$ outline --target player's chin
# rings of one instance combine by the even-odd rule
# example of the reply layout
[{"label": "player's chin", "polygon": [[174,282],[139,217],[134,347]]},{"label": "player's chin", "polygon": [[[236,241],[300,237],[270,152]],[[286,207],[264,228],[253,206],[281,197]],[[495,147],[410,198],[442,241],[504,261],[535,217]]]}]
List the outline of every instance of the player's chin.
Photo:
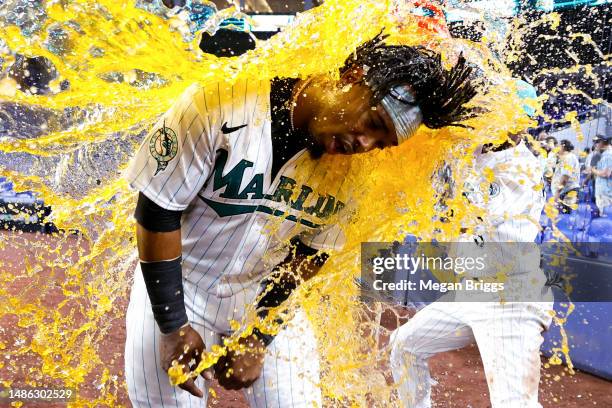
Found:
[{"label": "player's chin", "polygon": [[322,157],[325,153],[327,153],[325,146],[320,144],[312,144],[308,146],[308,150],[310,154],[313,159],[318,159]]}]

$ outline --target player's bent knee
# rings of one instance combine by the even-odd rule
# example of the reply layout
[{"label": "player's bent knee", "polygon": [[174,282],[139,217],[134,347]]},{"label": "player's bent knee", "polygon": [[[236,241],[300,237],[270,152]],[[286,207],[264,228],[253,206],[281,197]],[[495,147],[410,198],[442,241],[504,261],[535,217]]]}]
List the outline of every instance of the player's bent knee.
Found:
[{"label": "player's bent knee", "polygon": [[412,328],[405,325],[398,328],[391,333],[390,339],[391,351],[392,349],[391,356],[400,356],[404,354],[410,354],[417,355],[419,350],[415,346],[415,341]]}]

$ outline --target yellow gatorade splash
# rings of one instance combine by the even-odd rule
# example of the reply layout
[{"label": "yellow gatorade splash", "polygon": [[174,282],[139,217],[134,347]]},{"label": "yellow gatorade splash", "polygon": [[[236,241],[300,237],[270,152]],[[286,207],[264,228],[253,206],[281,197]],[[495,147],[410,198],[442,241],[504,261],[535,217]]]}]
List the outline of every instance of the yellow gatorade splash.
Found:
[{"label": "yellow gatorade splash", "polygon": [[[15,53],[50,59],[59,74],[46,94],[38,94],[37,89],[19,90],[11,78],[0,79],[0,101],[20,104],[56,118],[42,135],[0,138],[0,153],[26,155],[35,159],[27,172],[10,169],[0,163],[0,174],[15,182],[15,190],[36,190],[53,209],[53,221],[63,231],[54,239],[37,241],[22,264],[0,264],[0,317],[15,316],[20,338],[3,350],[10,370],[24,374],[29,384],[57,384],[78,389],[93,381],[99,393],[89,396],[78,395],[72,406],[114,406],[124,379],[108,369],[109,357],[99,353],[99,345],[110,340],[112,320],[124,318],[124,308],[119,303],[127,295],[136,258],[133,212],[135,196],[120,175],[150,126],[192,82],[203,86],[216,81],[232,82],[242,78],[306,77],[313,74],[334,73],[357,46],[383,31],[391,44],[424,45],[441,52],[445,63],[452,64],[461,52],[497,82],[472,102],[487,111],[465,123],[472,128],[451,127],[434,131],[423,127],[413,138],[396,148],[336,160],[349,170],[349,181],[357,199],[350,218],[339,220],[348,239],[344,250],[331,256],[318,276],[305,283],[289,298],[289,311],[299,304],[306,312],[316,332],[321,355],[321,389],[332,405],[353,406],[395,406],[384,377],[373,372],[387,358],[378,348],[371,330],[376,322],[365,312],[355,280],[359,275],[361,242],[400,240],[409,233],[425,240],[453,241],[463,225],[472,223],[478,213],[458,195],[447,200],[455,215],[442,223],[436,209],[441,196],[431,178],[444,162],[458,175],[470,165],[470,153],[480,144],[505,142],[508,133],[516,133],[536,124],[523,114],[510,71],[489,51],[494,38],[478,43],[453,39],[424,30],[392,1],[328,0],[321,6],[299,16],[289,28],[238,58],[217,58],[200,52],[197,42],[183,42],[184,28],[179,20],[168,21],[135,7],[134,2],[75,0],[43,0],[46,17],[32,35],[24,35],[16,25],[3,25],[0,30],[3,70],[12,64]],[[196,373],[212,365],[254,328],[254,310],[244,322],[235,322],[236,334],[204,357]],[[102,180],[89,179],[76,171],[101,147],[107,150],[92,163],[109,169]],[[35,354],[41,363],[27,373],[13,361],[19,356]],[[25,292],[11,291],[15,267],[31,281]],[[0,245],[24,249],[33,243],[0,235]],[[59,277],[60,287],[51,287],[37,273],[44,269]],[[169,373],[174,385],[188,379],[176,365]],[[271,334],[277,331],[273,312],[260,329]],[[45,305],[45,296],[60,293],[63,301],[51,308]],[[57,29],[64,31],[60,46],[50,47]],[[82,179],[77,187],[66,184],[73,173]],[[537,23],[555,25],[554,12]]]}]

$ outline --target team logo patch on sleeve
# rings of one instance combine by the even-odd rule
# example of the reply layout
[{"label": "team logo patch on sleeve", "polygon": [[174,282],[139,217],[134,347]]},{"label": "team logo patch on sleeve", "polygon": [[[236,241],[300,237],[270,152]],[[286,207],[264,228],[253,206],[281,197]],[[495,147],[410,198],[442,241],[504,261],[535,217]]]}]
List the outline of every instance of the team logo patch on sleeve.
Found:
[{"label": "team logo patch on sleeve", "polygon": [[178,139],[175,132],[170,128],[166,127],[164,122],[163,127],[156,131],[152,136],[149,143],[149,149],[151,154],[157,162],[157,169],[154,175],[156,175],[161,171],[165,170],[169,162],[177,155],[178,149]]},{"label": "team logo patch on sleeve", "polygon": [[498,183],[494,182],[490,183],[489,192],[490,197],[496,197],[500,192],[500,187]]}]

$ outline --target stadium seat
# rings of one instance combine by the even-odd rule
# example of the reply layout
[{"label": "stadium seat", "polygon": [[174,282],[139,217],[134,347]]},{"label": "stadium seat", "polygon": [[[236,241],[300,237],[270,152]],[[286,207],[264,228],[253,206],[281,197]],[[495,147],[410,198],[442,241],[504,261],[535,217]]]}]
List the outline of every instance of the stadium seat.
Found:
[{"label": "stadium seat", "polygon": [[559,214],[557,218],[553,222],[554,226],[568,239],[571,241],[575,240],[578,222],[577,221],[578,217],[575,211],[570,214]]},{"label": "stadium seat", "polygon": [[[576,302],[574,311],[569,316],[563,327],[563,334],[558,324],[553,323],[548,330],[543,333],[544,341],[541,348],[544,355],[551,356],[553,350],[558,349],[563,341],[563,335],[567,336],[571,349],[569,354],[575,367],[585,371],[607,379],[612,379],[612,356],[609,352],[609,346],[612,339],[612,332],[609,328],[609,316],[612,312],[611,302]],[[555,310],[563,317],[567,312],[567,303],[562,295],[556,294],[556,300],[554,306]],[[556,355],[565,359],[557,351]]]},{"label": "stadium seat", "polygon": [[24,204],[29,205],[34,204],[37,202],[36,198],[32,192],[21,192],[15,194],[7,200],[8,202],[16,204]]},{"label": "stadium seat", "polygon": [[592,206],[588,203],[579,203],[576,212],[576,219],[575,230],[576,236],[574,237],[577,242],[583,242],[588,241],[587,235],[587,231],[591,221],[593,217],[593,211]]},{"label": "stadium seat", "polygon": [[13,183],[5,179],[6,180],[0,180],[0,193],[12,191],[14,187]]},{"label": "stadium seat", "polygon": [[547,188],[546,190],[546,194],[545,198],[547,202],[553,197],[553,194],[551,190]]},{"label": "stadium seat", "polygon": [[612,243],[612,218],[607,218],[601,217],[595,219],[591,221],[588,231],[589,242],[599,242]]},{"label": "stadium seat", "polygon": [[542,233],[541,238],[538,242],[538,243],[542,243],[551,241],[553,238],[553,232],[551,228],[546,228]]},{"label": "stadium seat", "polygon": [[[609,351],[612,343],[612,334],[609,317],[612,313],[612,303],[607,301],[612,294],[612,287],[610,283],[610,265],[599,261],[593,262],[583,257],[571,257],[569,265],[561,266],[552,262],[543,262],[543,267],[548,276],[557,268],[562,272],[565,268],[567,273],[575,277],[571,279],[572,291],[569,297],[573,299],[574,312],[567,315],[568,309],[567,295],[558,288],[552,287],[555,300],[554,307],[560,317],[568,316],[563,326],[564,334],[560,328],[555,322],[543,335],[544,339],[541,349],[546,356],[550,356],[554,351],[559,349],[563,341],[563,335],[567,338],[570,349],[569,355],[575,367],[607,379],[612,379],[612,355]],[[557,350],[556,355],[562,357]],[[566,406],[559,404],[555,406]]]}]

